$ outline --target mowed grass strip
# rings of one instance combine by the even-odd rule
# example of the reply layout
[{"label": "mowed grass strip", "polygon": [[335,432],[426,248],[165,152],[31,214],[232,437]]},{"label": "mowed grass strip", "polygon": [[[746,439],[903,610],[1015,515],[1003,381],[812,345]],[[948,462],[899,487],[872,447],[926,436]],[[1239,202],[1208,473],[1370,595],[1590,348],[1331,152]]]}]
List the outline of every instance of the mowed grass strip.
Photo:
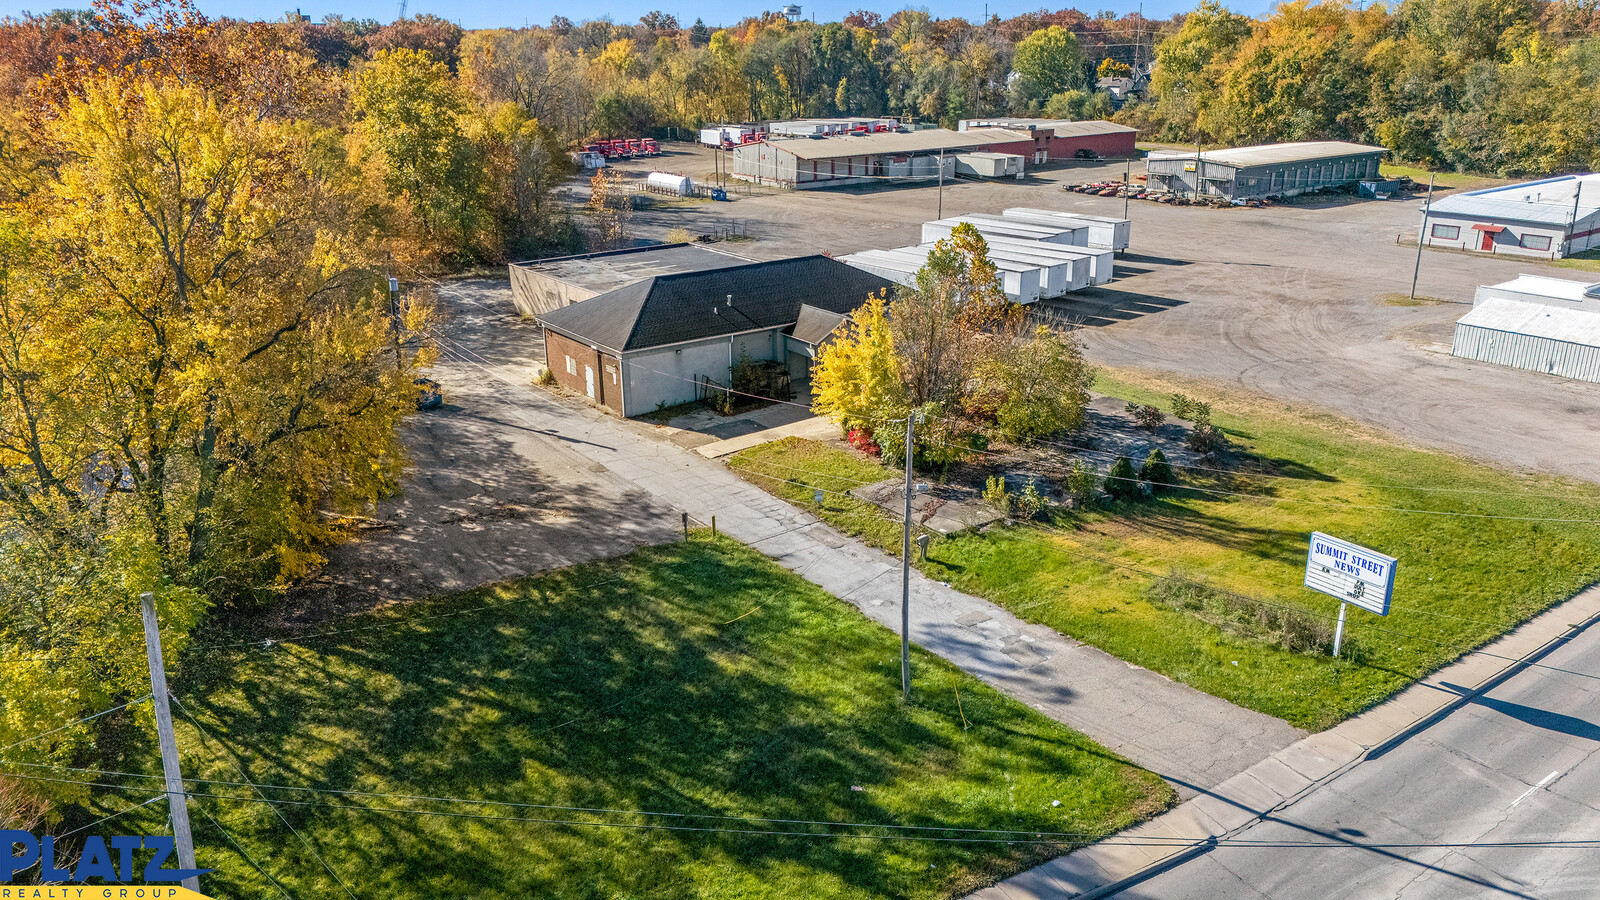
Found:
[{"label": "mowed grass strip", "polygon": [[[569,810],[272,791],[270,797],[312,804],[278,809],[359,896],[391,898],[952,898],[1149,816],[1172,802],[1165,783],[924,652],[914,654],[915,699],[901,703],[898,637],[747,547],[699,534],[692,541],[366,617],[348,627],[394,626],[230,655],[189,659],[180,696],[210,737],[177,715],[187,777],[238,782],[235,759],[256,783],[582,808]],[[279,894],[207,818],[207,812],[295,897],[343,897],[343,890],[265,804],[200,797],[195,818],[209,896],[252,899]],[[809,821],[1000,830],[1008,834],[817,825]],[[414,815],[416,811],[558,820],[561,824]],[[195,792],[250,797],[250,788],[198,785]],[[124,827],[160,826],[155,812],[130,814]],[[1082,835],[1032,844],[1043,831]],[[107,794],[107,815],[129,801]],[[343,811],[339,805],[404,811]]]},{"label": "mowed grass strip", "polygon": [[[1015,613],[1242,706],[1283,718],[1296,726],[1319,731],[1369,706],[1600,579],[1600,524],[1600,486],[1552,478],[1513,475],[1443,454],[1407,447],[1387,436],[1339,418],[1156,375],[1123,372],[1102,376],[1097,391],[1165,408],[1172,391],[1183,391],[1213,402],[1213,421],[1282,479],[1178,470],[1184,482],[1220,493],[1180,490],[1149,501],[1057,516],[1054,523],[1003,528],[936,540],[922,568],[929,576],[1003,605]],[[1152,595],[1152,586],[1171,572],[1309,614],[1299,616],[1330,631],[1339,602],[1302,587],[1308,533],[1319,529],[1399,558],[1393,613],[1384,619],[1352,608],[1342,658],[1290,649],[1251,614],[1277,615],[1277,608],[1240,602],[1242,609],[1198,614]],[[746,470],[781,472],[776,465],[816,469],[818,483],[841,476],[862,480],[894,476],[892,471],[850,452],[792,440],[754,448],[733,461]],[[889,515],[861,506],[819,513],[840,528],[860,529],[860,520],[877,517],[864,531],[879,546],[897,552],[899,526]],[[751,478],[788,499],[812,509],[808,489]],[[1396,512],[1394,508],[1506,518]],[[1586,520],[1568,523],[1523,521],[1519,518]]]}]

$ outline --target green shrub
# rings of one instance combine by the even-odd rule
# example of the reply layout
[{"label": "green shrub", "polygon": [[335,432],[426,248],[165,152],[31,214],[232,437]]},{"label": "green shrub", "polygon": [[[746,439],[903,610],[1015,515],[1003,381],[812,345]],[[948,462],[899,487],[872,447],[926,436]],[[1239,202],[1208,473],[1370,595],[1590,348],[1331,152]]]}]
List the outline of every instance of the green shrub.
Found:
[{"label": "green shrub", "polygon": [[1145,460],[1139,472],[1140,480],[1151,485],[1153,491],[1159,491],[1167,487],[1175,485],[1173,469],[1164,454],[1159,448],[1154,448]]},{"label": "green shrub", "polygon": [[1047,500],[1034,484],[1029,484],[1013,497],[1012,503],[1015,517],[1026,520],[1035,518],[1047,505]]},{"label": "green shrub", "polygon": [[1137,499],[1140,493],[1139,480],[1129,459],[1125,457],[1119,457],[1106,474],[1104,489],[1113,499],[1124,501]]},{"label": "green shrub", "polygon": [[1084,506],[1093,502],[1099,495],[1099,479],[1093,470],[1081,461],[1075,461],[1066,478],[1066,492],[1078,506]]},{"label": "green shrub", "polygon": [[1012,496],[1007,492],[1004,476],[990,476],[986,481],[986,485],[982,492],[982,497],[1000,511],[1009,515],[1012,507]]},{"label": "green shrub", "polygon": [[1208,422],[1202,422],[1196,424],[1186,438],[1186,444],[1189,449],[1204,456],[1209,456],[1225,449],[1228,445],[1227,439],[1221,430]]}]

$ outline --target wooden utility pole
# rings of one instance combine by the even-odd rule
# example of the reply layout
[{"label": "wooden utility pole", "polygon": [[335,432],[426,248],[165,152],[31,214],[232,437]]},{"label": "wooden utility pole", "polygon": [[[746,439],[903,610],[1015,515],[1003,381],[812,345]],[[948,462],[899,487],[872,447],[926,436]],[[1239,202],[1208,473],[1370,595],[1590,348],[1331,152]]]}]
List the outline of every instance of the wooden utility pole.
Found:
[{"label": "wooden utility pole", "polygon": [[1419,228],[1417,257],[1415,262],[1413,280],[1409,297],[1414,300],[1416,293],[1416,288],[1420,270],[1420,265],[1427,227],[1428,212],[1431,207],[1431,196],[1433,192],[1436,175],[1430,174],[1430,181],[1429,188],[1423,211],[1422,222]]},{"label": "wooden utility pole", "polygon": [[[197,870],[193,841],[170,709],[162,649],[153,594],[146,592],[140,598],[152,688],[153,704],[157,718],[159,742],[176,847],[180,868]],[[184,887],[199,892],[198,876],[191,876],[180,881]]]}]

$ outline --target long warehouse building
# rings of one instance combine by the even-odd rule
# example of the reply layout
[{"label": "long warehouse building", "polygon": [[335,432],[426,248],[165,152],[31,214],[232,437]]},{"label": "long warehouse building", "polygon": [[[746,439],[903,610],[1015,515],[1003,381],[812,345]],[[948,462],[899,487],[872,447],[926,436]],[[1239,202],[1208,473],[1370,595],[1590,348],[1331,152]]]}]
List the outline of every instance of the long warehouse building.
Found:
[{"label": "long warehouse building", "polygon": [[843,135],[813,138],[771,139],[734,148],[730,175],[741,180],[798,189],[808,189],[883,182],[887,180],[934,180],[942,177],[952,181],[956,174],[956,153],[984,149],[993,144],[1016,138],[1015,133],[984,130],[957,132],[944,129],[927,129],[919,131]]},{"label": "long warehouse building", "polygon": [[1147,187],[1182,195],[1215,197],[1231,201],[1277,196],[1293,196],[1315,190],[1346,185],[1379,178],[1379,163],[1388,150],[1382,147],[1338,141],[1317,141],[1273,144],[1196,152],[1186,151],[1154,151],[1147,158]]},{"label": "long warehouse building", "polygon": [[1480,287],[1474,297],[1474,308],[1457,322],[1452,347],[1453,356],[1590,382],[1600,382],[1600,285],[1526,274],[1506,283]]}]

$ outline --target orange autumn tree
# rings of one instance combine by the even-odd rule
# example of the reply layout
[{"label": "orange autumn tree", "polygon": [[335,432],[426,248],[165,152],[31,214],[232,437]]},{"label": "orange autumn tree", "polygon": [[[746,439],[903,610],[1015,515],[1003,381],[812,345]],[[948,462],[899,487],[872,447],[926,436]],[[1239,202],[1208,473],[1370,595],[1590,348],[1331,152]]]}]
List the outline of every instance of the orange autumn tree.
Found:
[{"label": "orange autumn tree", "polygon": [[[40,110],[29,127],[29,178],[10,171],[2,183],[17,186],[0,213],[0,745],[146,691],[137,595],[156,592],[171,660],[210,603],[257,599],[318,564],[320,546],[337,537],[328,513],[358,510],[395,486],[404,461],[397,426],[415,406],[414,374],[431,353],[419,340],[431,313],[422,299],[393,315],[379,267],[379,231],[361,190],[368,181],[328,135],[304,117],[312,107],[271,75],[288,65],[268,46],[219,37],[191,14],[157,35],[109,17],[110,40],[124,40],[119,68],[91,71],[65,66],[39,85]],[[88,737],[80,727],[16,753],[61,756]]]}]

